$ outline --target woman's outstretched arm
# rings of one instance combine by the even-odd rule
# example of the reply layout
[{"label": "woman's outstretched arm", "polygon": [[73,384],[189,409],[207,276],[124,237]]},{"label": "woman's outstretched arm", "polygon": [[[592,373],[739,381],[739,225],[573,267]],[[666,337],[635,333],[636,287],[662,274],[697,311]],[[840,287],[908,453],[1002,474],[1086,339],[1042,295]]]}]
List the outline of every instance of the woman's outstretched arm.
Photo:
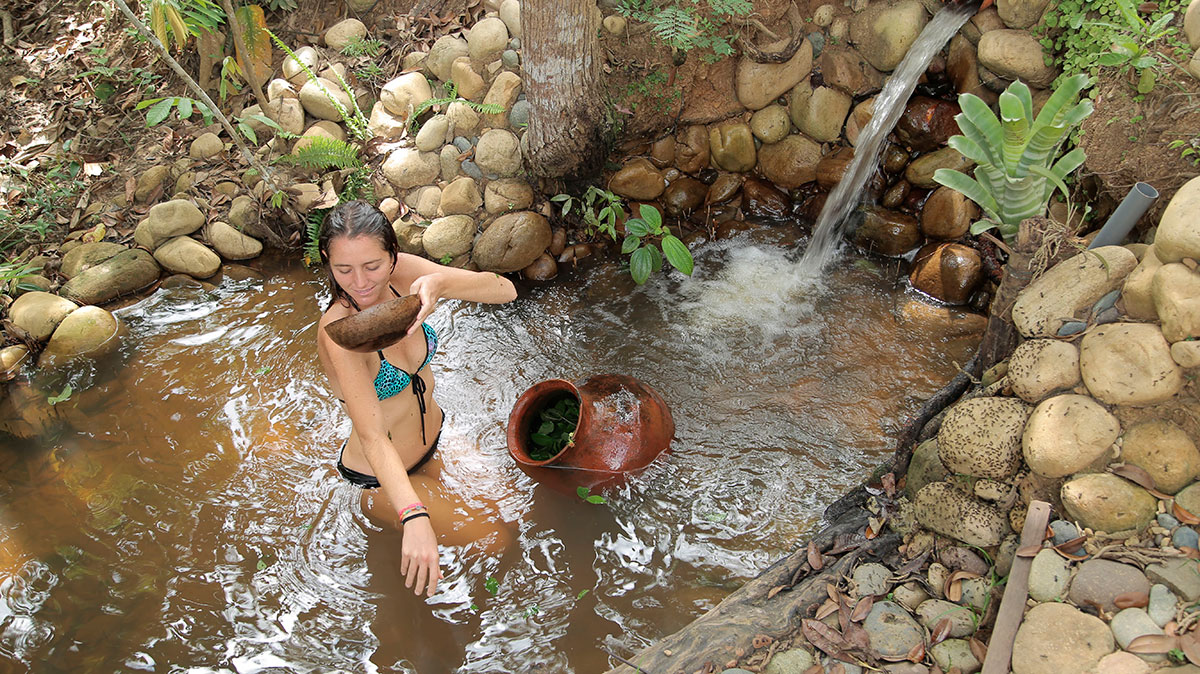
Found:
[{"label": "woman's outstretched arm", "polygon": [[491,272],[476,272],[445,266],[417,256],[400,254],[392,278],[402,287],[407,287],[409,294],[417,295],[421,300],[422,308],[409,333],[419,330],[420,323],[435,309],[438,299],[457,299],[466,301],[497,304],[510,302],[516,298],[516,290],[512,282],[499,274]]}]

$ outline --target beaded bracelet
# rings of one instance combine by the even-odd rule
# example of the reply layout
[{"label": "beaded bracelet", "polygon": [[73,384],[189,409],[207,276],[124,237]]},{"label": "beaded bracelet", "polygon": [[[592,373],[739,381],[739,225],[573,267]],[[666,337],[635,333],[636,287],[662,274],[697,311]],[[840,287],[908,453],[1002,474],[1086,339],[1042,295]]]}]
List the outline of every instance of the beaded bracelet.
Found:
[{"label": "beaded bracelet", "polygon": [[399,515],[402,520],[407,514],[414,511],[426,510],[426,506],[420,502],[416,502],[409,505],[399,511]]},{"label": "beaded bracelet", "polygon": [[429,512],[419,512],[409,515],[401,520],[402,526],[409,521],[419,518],[430,518]]}]

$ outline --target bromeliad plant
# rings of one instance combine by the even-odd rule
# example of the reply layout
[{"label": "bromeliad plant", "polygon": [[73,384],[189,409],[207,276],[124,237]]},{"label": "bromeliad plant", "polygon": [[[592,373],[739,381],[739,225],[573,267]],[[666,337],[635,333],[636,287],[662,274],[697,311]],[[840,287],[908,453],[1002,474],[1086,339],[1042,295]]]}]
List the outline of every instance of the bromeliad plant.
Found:
[{"label": "bromeliad plant", "polygon": [[977,164],[973,178],[957,170],[937,169],[933,180],[963,194],[983,208],[986,218],[972,225],[971,233],[978,234],[994,227],[1011,243],[1023,219],[1042,215],[1055,188],[1067,195],[1066,177],[1083,163],[1086,154],[1079,147],[1054,160],[1071,131],[1093,112],[1090,100],[1079,101],[1079,94],[1088,83],[1087,75],[1079,74],[1066,79],[1047,101],[1035,120],[1030,89],[1019,80],[1012,83],[999,98],[1000,118],[979,98],[971,94],[961,94],[958,101],[963,112],[955,117],[963,135],[952,136],[948,145]]}]

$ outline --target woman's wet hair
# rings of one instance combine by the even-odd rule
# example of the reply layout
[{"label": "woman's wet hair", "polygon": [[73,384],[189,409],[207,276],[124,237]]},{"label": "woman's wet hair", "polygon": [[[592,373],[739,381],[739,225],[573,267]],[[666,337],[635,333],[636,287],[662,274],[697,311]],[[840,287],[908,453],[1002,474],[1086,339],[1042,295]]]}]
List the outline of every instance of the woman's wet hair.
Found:
[{"label": "woman's wet hair", "polygon": [[399,252],[399,243],[394,231],[384,214],[376,207],[362,200],[357,200],[340,204],[328,214],[322,226],[318,242],[318,248],[321,261],[326,270],[328,287],[332,295],[332,301],[344,300],[348,304],[353,304],[351,298],[340,286],[335,279],[331,267],[329,255],[330,245],[333,240],[339,238],[352,238],[363,236],[375,239],[392,259],[393,269]]}]

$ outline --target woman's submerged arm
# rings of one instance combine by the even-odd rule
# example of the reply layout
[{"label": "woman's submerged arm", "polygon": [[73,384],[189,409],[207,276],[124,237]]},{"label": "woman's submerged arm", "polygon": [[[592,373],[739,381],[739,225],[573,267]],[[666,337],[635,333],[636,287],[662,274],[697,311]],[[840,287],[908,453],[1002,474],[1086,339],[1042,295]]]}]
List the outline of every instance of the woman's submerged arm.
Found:
[{"label": "woman's submerged arm", "polygon": [[[324,330],[324,320],[318,330],[318,339],[327,356],[332,375],[336,377],[364,454],[392,507],[398,511],[420,501],[401,458],[388,434],[379,402],[373,387],[375,373],[371,371],[370,357],[348,351],[333,343]],[[431,597],[442,574],[440,574],[437,545],[431,518],[437,514],[430,513],[430,517],[420,517],[403,524],[401,572],[406,578],[406,587],[414,587],[419,595],[424,588]]]}]

